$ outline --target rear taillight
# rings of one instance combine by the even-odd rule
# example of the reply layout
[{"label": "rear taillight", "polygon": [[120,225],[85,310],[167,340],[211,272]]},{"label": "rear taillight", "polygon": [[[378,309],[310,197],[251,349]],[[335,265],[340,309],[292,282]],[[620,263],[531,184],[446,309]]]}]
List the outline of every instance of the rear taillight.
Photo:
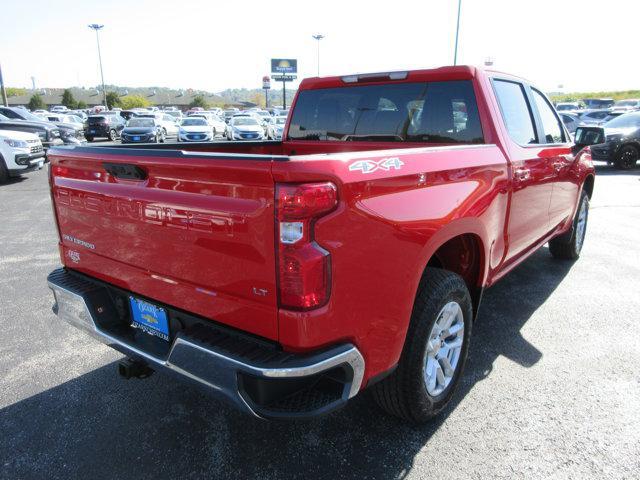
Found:
[{"label": "rear taillight", "polygon": [[314,241],[314,224],[317,219],[333,210],[337,204],[337,190],[334,184],[326,182],[324,183],[294,184],[278,184],[276,191],[278,227],[279,263],[279,300],[282,307],[301,310],[316,308],[326,303],[330,293],[331,273],[330,254]]}]

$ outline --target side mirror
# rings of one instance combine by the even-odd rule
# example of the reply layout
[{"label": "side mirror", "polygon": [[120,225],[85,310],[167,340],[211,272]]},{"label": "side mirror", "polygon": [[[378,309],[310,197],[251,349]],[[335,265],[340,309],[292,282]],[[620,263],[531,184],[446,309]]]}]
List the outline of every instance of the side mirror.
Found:
[{"label": "side mirror", "polygon": [[574,133],[574,142],[575,144],[573,148],[574,154],[585,148],[583,147],[604,143],[606,139],[604,129],[603,127],[579,126]]}]

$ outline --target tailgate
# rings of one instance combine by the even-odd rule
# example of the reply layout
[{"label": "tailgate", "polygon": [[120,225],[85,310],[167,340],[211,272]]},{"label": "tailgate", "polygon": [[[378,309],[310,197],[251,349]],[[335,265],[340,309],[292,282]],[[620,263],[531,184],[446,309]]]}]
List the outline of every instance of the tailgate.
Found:
[{"label": "tailgate", "polygon": [[134,292],[139,295],[277,341],[277,308],[274,236],[274,188],[270,156],[202,154],[168,150],[78,148],[74,150],[58,149],[50,153],[52,194],[60,232],[61,254],[66,266]]}]

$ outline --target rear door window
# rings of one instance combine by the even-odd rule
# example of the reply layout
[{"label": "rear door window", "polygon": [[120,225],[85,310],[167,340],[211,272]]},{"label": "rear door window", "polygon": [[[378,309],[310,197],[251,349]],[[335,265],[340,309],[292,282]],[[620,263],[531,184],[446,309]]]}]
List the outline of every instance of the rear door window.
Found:
[{"label": "rear door window", "polygon": [[537,141],[532,114],[525,93],[523,85],[519,83],[510,81],[496,79],[493,83],[496,94],[505,124],[511,138],[518,144],[523,145],[536,144]]},{"label": "rear door window", "polygon": [[362,85],[301,91],[293,111],[288,138],[294,140],[354,141],[381,141],[467,144],[484,142],[472,81],[449,81],[371,85]]}]

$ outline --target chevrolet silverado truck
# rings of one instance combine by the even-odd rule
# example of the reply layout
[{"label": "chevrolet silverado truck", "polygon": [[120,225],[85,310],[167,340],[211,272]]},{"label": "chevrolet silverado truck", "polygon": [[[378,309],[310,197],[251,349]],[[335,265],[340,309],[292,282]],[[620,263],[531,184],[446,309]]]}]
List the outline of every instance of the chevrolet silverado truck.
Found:
[{"label": "chevrolet silverado truck", "polygon": [[50,150],[50,184],[63,267],[49,274],[48,283],[55,296],[54,311],[59,317],[126,355],[118,368],[125,378],[147,376],[151,370],[162,370],[199,385],[254,416],[271,419],[311,416],[331,412],[368,387],[381,408],[411,422],[425,422],[449,403],[463,370],[482,293],[544,244],[557,259],[577,260],[583,244],[594,177],[589,145],[603,141],[599,132],[579,131],[580,145],[575,145],[544,93],[520,77],[464,66],[426,70],[305,79],[300,86],[281,141],[161,144],[152,146],[60,147]]}]

